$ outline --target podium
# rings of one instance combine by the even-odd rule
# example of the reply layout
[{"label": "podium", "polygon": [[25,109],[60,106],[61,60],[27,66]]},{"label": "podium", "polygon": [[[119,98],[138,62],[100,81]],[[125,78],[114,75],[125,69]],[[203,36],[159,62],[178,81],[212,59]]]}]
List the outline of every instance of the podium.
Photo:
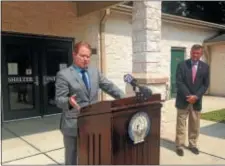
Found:
[{"label": "podium", "polygon": [[[160,132],[161,106],[161,98],[160,94],[154,94],[147,101],[141,102],[137,101],[136,97],[132,97],[111,101],[104,101],[97,103],[91,105],[82,109],[79,117],[78,118],[78,142],[77,146],[78,154],[78,164],[81,165],[147,165],[159,165],[160,157]],[[133,116],[140,112],[148,114],[150,125],[148,135],[145,137],[143,142],[137,143],[135,144],[129,134],[129,125]]]}]

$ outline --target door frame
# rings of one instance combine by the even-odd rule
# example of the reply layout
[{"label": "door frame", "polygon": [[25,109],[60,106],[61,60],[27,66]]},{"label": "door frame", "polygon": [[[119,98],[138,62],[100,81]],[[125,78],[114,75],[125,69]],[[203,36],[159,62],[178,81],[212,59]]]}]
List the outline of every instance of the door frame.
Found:
[{"label": "door frame", "polygon": [[[16,110],[12,110],[10,104],[10,97],[9,90],[10,85],[15,85],[18,83],[9,83],[8,80],[9,77],[7,71],[7,59],[5,55],[7,55],[6,48],[5,50],[6,45],[10,45],[10,44],[14,45],[16,43],[17,46],[28,47],[27,52],[28,56],[31,57],[31,63],[34,64],[34,63],[37,59],[36,58],[38,57],[32,57],[31,51],[30,42],[22,39],[23,38],[19,38],[12,36],[8,36],[2,35],[2,59],[1,63],[2,67],[2,74],[3,78],[1,78],[2,84],[3,104],[3,120],[11,120],[24,118],[35,117],[39,116],[40,105],[38,101],[37,100],[33,100],[34,108],[23,108]],[[32,66],[33,71],[31,76],[27,76],[33,78],[32,87],[32,93],[33,99],[39,98],[40,93],[40,87],[34,85],[36,81],[34,76],[37,74],[37,70],[36,66]],[[13,76],[9,76],[12,77],[17,77],[17,75]],[[27,83],[23,83],[21,84],[25,84]]]},{"label": "door frame", "polygon": [[183,51],[184,53],[183,60],[185,60],[186,56],[186,47],[171,47],[170,52],[170,58],[171,56],[170,60],[171,58],[170,63],[170,96],[169,94],[170,99],[176,97],[176,94],[172,93],[172,78],[171,80],[172,76],[171,77],[172,74],[172,69],[171,71],[172,65],[172,51],[174,50],[179,51]]},{"label": "door frame", "polygon": [[16,37],[14,36],[27,38],[30,37],[28,38],[45,39],[59,40],[62,41],[72,41],[73,43],[75,42],[75,38],[69,37],[56,36],[52,35],[44,35],[36,34],[26,33],[14,32],[6,31],[2,31],[1,34],[3,36],[11,36]]},{"label": "door frame", "polygon": [[[76,38],[70,37],[66,37],[51,35],[46,35],[34,34],[28,33],[14,32],[6,31],[2,31],[1,34],[1,36],[6,36],[10,37],[10,36],[14,37],[29,38],[38,39],[53,40],[65,41],[69,41],[72,42],[72,46],[75,44],[76,40]],[[69,61],[73,62],[72,61],[72,55],[68,57]],[[73,51],[73,47],[72,48]]]},{"label": "door frame", "polygon": [[[2,72],[1,79],[1,84],[2,92],[1,90],[2,112],[1,110],[2,116],[2,121],[8,121],[13,120],[24,119],[28,117],[21,117],[16,118],[12,116],[8,117],[6,113],[10,108],[10,104],[8,92],[9,92],[7,68],[7,64],[6,59],[7,61],[5,54],[4,43],[2,43],[1,47],[2,47],[1,66],[1,74]],[[9,41],[11,36],[12,38],[16,37],[19,37],[19,39],[25,38],[30,39],[51,40],[58,41],[67,41],[71,42],[72,46],[71,44],[72,49],[70,50],[73,50],[73,45],[75,42],[75,38],[65,37],[51,36],[43,35],[29,34],[16,32],[12,32],[2,31],[1,33],[2,37],[6,37],[5,38],[9,37]],[[41,89],[39,85],[39,92],[37,92],[39,96],[39,98],[34,100],[39,100],[38,103],[39,101],[38,109],[40,116],[43,116],[43,114],[40,109],[43,108],[42,105],[44,103],[41,103],[40,98],[41,92],[40,94]],[[68,64],[72,63],[72,54],[70,55],[68,55]],[[37,74],[40,75],[39,71],[37,71]],[[29,117],[27,118],[32,118],[36,116],[31,116],[32,117]],[[35,99],[36,97],[38,95],[35,95]]]},{"label": "door frame", "polygon": [[[47,75],[48,77],[47,70],[47,66],[46,68],[47,63],[47,59],[43,57],[45,57],[47,56],[46,54],[46,50],[50,49],[54,49],[56,47],[60,49],[61,49],[60,47],[66,48],[66,46],[69,50],[67,60],[66,62],[68,67],[70,65],[69,63],[70,59],[72,56],[72,49],[69,48],[70,43],[61,42],[57,41],[57,42],[52,40],[52,41],[49,40],[45,45],[44,43],[45,47],[46,45],[45,50],[42,51],[40,61],[41,59],[41,62],[39,68],[43,69],[42,70],[40,73],[40,82],[43,84],[40,86],[42,90],[42,94],[43,98],[41,99],[42,101],[41,103],[43,104],[42,109],[43,113],[41,114],[44,116],[48,116],[48,115],[61,113],[61,109],[53,107],[52,108],[48,107],[48,102],[47,104],[48,99],[47,92],[48,88],[46,86],[48,85],[44,85],[45,80],[44,80]],[[53,60],[54,62],[54,59]]]}]

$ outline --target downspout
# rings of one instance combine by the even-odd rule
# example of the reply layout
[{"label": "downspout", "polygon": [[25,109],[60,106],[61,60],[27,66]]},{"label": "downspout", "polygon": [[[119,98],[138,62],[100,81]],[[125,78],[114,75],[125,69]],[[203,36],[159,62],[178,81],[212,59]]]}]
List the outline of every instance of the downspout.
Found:
[{"label": "downspout", "polygon": [[[106,57],[105,52],[105,23],[107,19],[111,12],[109,8],[107,9],[106,9],[103,16],[100,21],[100,68],[103,75],[106,75],[106,60],[105,55]],[[106,98],[106,96],[102,91],[101,96],[101,100],[105,100]]]}]

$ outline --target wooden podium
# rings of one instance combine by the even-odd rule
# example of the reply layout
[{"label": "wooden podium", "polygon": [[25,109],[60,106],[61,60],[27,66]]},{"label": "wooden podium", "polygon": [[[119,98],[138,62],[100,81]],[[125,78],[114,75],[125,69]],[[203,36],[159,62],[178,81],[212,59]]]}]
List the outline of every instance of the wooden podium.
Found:
[{"label": "wooden podium", "polygon": [[[161,98],[160,94],[154,94],[148,101],[142,102],[138,102],[135,97],[132,97],[118,100],[110,101],[105,101],[94,104],[82,109],[81,114],[78,118],[78,128],[79,126],[78,135],[78,164],[81,165],[151,165],[159,165],[160,157],[160,132],[161,106]],[[141,143],[135,144],[133,142],[130,138],[128,134],[128,125],[132,116],[136,113],[142,111],[148,114],[150,121],[150,127],[149,134],[145,137],[145,141]]]}]

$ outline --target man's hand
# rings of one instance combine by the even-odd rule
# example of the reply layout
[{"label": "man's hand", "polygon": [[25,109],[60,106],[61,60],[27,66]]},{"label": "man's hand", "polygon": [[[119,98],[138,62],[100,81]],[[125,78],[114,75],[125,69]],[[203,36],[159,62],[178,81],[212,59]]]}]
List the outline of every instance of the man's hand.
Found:
[{"label": "man's hand", "polygon": [[71,96],[69,99],[69,101],[70,105],[78,110],[80,110],[80,107],[76,101],[76,96]]},{"label": "man's hand", "polygon": [[197,103],[195,102],[198,100],[197,96],[193,95],[189,95],[191,96],[187,96],[187,101],[191,104]]}]

